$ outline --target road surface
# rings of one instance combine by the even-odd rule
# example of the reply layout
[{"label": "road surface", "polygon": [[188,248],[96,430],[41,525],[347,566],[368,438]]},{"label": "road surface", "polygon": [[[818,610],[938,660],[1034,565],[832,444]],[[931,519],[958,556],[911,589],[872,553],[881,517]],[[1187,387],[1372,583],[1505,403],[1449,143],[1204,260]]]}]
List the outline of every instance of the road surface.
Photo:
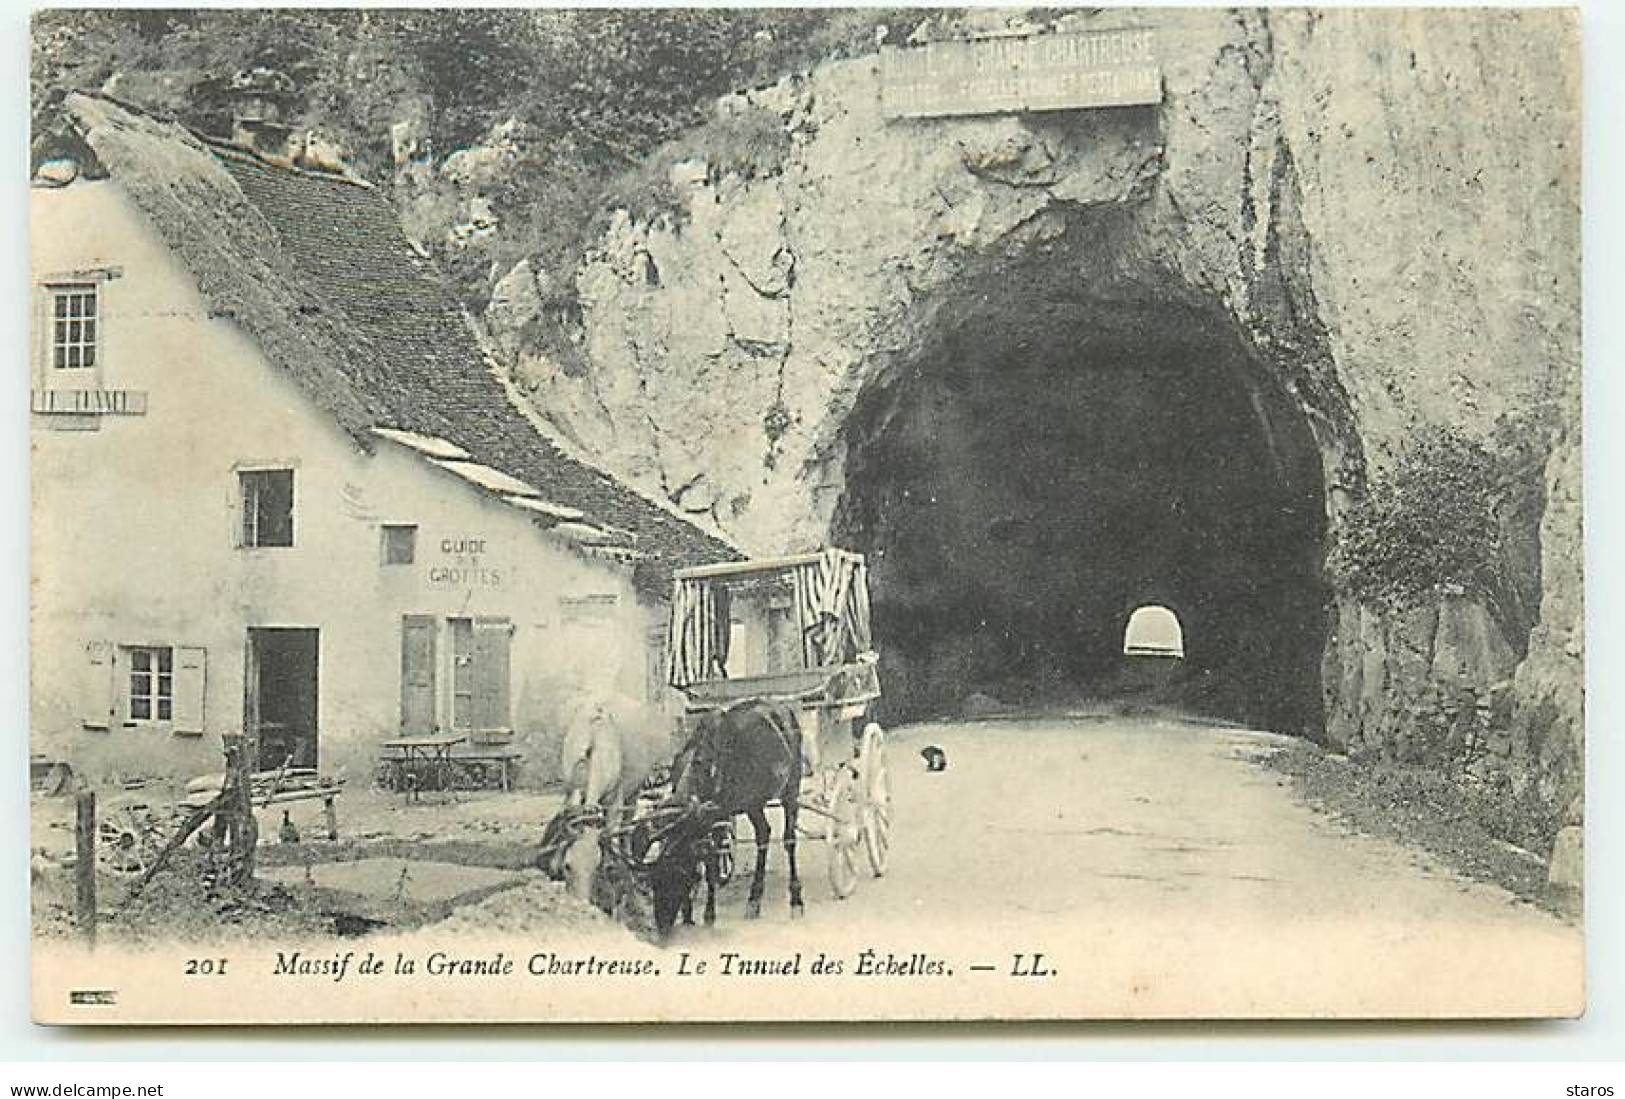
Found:
[{"label": "road surface", "polygon": [[[989,964],[988,1004],[1004,1004],[1045,982],[1014,982],[1015,953],[1044,953],[1043,966],[1061,969],[1068,1004],[1077,1015],[1414,1015],[1491,1016],[1530,1012],[1571,1013],[1578,1008],[1583,957],[1581,930],[1492,886],[1465,880],[1419,851],[1351,831],[1296,799],[1286,779],[1257,762],[1283,742],[1267,735],[1174,722],[1062,719],[913,726],[896,733],[891,748],[896,810],[891,869],[881,880],[865,875],[853,897],[832,900],[821,843],[801,846],[808,913],[792,924],[787,911],[782,852],[775,835],[764,914],[756,923],[743,920],[743,898],[753,856],[748,825],[740,824],[739,870],[725,897],[717,928],[680,929],[675,948],[769,958],[797,950],[847,955],[866,946],[901,957],[921,949],[962,971]],[[929,742],[947,751],[948,770],[929,774],[916,753]]]}]

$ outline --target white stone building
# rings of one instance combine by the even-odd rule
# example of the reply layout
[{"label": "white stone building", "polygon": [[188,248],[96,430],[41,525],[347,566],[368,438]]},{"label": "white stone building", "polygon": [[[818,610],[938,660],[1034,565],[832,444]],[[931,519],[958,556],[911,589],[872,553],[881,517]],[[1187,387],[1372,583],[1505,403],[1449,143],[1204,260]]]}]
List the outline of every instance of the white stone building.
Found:
[{"label": "white stone building", "polygon": [[217,771],[221,734],[256,727],[264,766],[294,763],[370,777],[383,739],[441,731],[520,753],[522,784],[551,778],[568,713],[584,700],[621,695],[648,705],[653,723],[671,706],[660,663],[671,569],[739,556],[731,547],[562,449],[532,422],[490,367],[455,300],[401,230],[384,196],[360,181],[206,138],[103,99],[73,95],[66,105],[69,125],[34,174],[31,255],[36,314],[32,367],[32,749],[96,778]]}]

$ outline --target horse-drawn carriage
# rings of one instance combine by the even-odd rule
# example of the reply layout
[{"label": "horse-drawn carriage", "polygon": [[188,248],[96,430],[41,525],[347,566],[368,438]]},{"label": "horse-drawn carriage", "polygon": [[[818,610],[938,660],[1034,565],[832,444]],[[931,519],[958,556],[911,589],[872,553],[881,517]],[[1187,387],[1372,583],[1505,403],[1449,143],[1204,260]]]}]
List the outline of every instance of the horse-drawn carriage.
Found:
[{"label": "horse-drawn carriage", "polygon": [[646,884],[654,896],[656,930],[665,933],[674,917],[677,896],[686,910],[702,877],[707,887],[706,920],[714,918],[714,891],[732,875],[735,819],[743,814],[755,831],[756,859],[746,914],[759,913],[771,826],[765,813],[770,806],[781,810],[792,915],[803,909],[795,846],[801,837],[825,840],[830,886],[838,899],[854,891],[864,866],[880,877],[889,861],[892,804],[885,735],[871,711],[881,692],[871,634],[866,565],[862,556],[835,548],[797,556],[690,568],[675,576],[667,657],[668,682],[686,696],[672,767],[616,812],[585,804],[556,818],[543,842],[542,862],[562,871],[565,850],[586,827],[599,831],[606,865]]},{"label": "horse-drawn carriage", "polygon": [[816,819],[802,823],[802,835],[826,841],[830,884],[837,899],[854,891],[864,861],[875,876],[884,875],[889,859],[892,802],[884,732],[870,712],[881,695],[871,632],[866,563],[861,555],[833,548],[806,555],[693,568],[676,573],[668,651],[668,682],[687,696],[687,718],[765,699],[793,707],[799,717],[805,765],[798,806]]}]

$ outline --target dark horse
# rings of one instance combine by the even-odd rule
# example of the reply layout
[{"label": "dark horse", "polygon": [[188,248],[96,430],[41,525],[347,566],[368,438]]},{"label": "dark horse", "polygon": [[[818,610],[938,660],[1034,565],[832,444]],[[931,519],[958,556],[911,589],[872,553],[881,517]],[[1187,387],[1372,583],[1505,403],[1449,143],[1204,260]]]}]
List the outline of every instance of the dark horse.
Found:
[{"label": "dark horse", "polygon": [[649,878],[657,933],[665,937],[681,913],[691,917],[692,897],[702,871],[707,885],[706,923],[715,922],[716,867],[714,829],[743,812],[752,824],[756,843],[756,859],[747,902],[747,918],[759,917],[771,831],[765,810],[767,802],[777,799],[783,807],[791,916],[800,916],[804,908],[796,858],[798,799],[803,770],[802,735],[795,708],[784,703],[756,698],[692,718],[692,735],[673,761],[671,806],[676,819],[658,832],[660,850],[653,855]]}]

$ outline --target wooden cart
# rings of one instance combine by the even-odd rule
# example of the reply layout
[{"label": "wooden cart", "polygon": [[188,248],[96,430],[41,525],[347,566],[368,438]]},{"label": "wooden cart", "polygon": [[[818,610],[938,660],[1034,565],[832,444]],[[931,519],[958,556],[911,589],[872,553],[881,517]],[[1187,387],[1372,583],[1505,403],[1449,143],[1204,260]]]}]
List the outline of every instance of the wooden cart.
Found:
[{"label": "wooden cart", "polygon": [[881,696],[876,654],[872,646],[866,564],[861,554],[830,548],[819,553],[695,568],[676,573],[668,651],[668,680],[685,695],[689,714],[721,709],[752,698],[787,702],[797,708],[810,765],[800,793],[800,833],[827,841],[829,883],[838,899],[855,890],[864,863],[875,877],[885,874],[889,861],[893,808],[884,731],[871,712]]}]

